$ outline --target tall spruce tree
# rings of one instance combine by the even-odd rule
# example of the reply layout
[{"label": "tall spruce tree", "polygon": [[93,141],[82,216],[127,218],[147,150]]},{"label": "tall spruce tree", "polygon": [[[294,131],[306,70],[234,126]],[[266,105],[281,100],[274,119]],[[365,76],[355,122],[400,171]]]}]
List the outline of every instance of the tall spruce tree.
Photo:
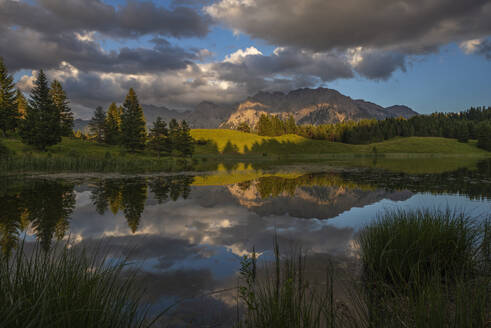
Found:
[{"label": "tall spruce tree", "polygon": [[21,126],[20,134],[23,142],[32,145],[41,150],[45,151],[47,147],[59,143],[61,139],[60,113],[53,101],[51,96],[47,78],[43,70],[40,70],[31,93],[27,108],[26,114]]},{"label": "tall spruce tree", "polygon": [[289,134],[293,134],[297,133],[297,126],[294,117],[291,115],[289,115],[287,120],[285,124],[286,126],[286,133]]},{"label": "tall spruce tree", "polygon": [[153,123],[153,127],[150,129],[149,140],[148,144],[149,148],[157,153],[159,158],[163,152],[163,154],[168,155],[172,151],[170,142],[169,137],[169,133],[166,122],[161,119],[161,117],[157,117],[156,121]]},{"label": "tall spruce tree", "polygon": [[18,89],[16,91],[16,101],[17,111],[20,119],[24,119],[27,111],[27,107],[28,105],[27,101],[22,92]]},{"label": "tall spruce tree", "polygon": [[60,113],[60,123],[62,136],[73,136],[74,117],[70,107],[69,106],[69,102],[67,99],[66,94],[60,82],[56,80],[54,80],[51,85],[50,93],[54,103]]},{"label": "tall spruce tree", "polygon": [[194,141],[190,134],[190,130],[189,126],[185,120],[183,120],[180,125],[179,144],[179,149],[181,153],[185,156],[191,156],[194,152]]},{"label": "tall spruce tree", "polygon": [[90,121],[88,126],[91,133],[95,135],[97,142],[104,142],[105,138],[105,129],[106,115],[102,107],[98,106],[94,112],[93,116]]},{"label": "tall spruce tree", "polygon": [[131,151],[140,150],[144,149],[146,139],[145,120],[143,110],[139,103],[137,96],[133,88],[130,88],[123,105],[123,111],[121,115],[122,144]]},{"label": "tall spruce tree", "polygon": [[121,109],[113,102],[109,107],[107,112],[105,124],[105,142],[112,145],[119,144],[121,140]]},{"label": "tall spruce tree", "polygon": [[260,117],[257,128],[258,132],[259,135],[266,136],[270,136],[274,135],[272,130],[273,128],[271,120],[269,116],[270,115],[262,114]]},{"label": "tall spruce tree", "polygon": [[0,57],[0,128],[5,136],[9,130],[10,131],[15,129],[17,125],[18,117],[19,117],[15,100],[16,100],[16,92],[14,83],[12,75],[9,74],[7,68],[4,64],[2,57]]},{"label": "tall spruce tree", "polygon": [[169,140],[171,148],[171,152],[174,150],[179,150],[179,141],[180,135],[181,133],[179,124],[176,119],[172,119],[169,123]]}]

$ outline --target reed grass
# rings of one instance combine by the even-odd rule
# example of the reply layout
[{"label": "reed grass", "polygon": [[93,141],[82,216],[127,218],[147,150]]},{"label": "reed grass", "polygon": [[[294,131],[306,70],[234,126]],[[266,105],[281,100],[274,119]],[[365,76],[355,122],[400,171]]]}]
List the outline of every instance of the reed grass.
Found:
[{"label": "reed grass", "polygon": [[435,275],[454,279],[465,275],[472,275],[476,269],[475,258],[478,250],[476,246],[479,236],[479,231],[473,219],[465,214],[448,210],[426,210],[406,211],[402,210],[390,211],[378,218],[375,223],[368,226],[361,231],[359,239],[362,260],[364,267],[364,274],[367,279],[376,279],[392,285],[414,283],[420,285],[424,283]]},{"label": "reed grass", "polygon": [[49,156],[41,157],[25,155],[11,156],[0,159],[0,170],[6,172],[29,172],[34,171],[57,172],[143,172],[160,171],[173,172],[190,170],[194,167],[188,160],[184,159],[165,158],[159,159],[148,159],[117,157],[93,158],[85,156],[62,156]]},{"label": "reed grass", "polygon": [[448,210],[400,210],[387,212],[361,231],[359,237],[360,254],[363,267],[362,281],[369,310],[370,325],[378,327],[484,327],[489,324],[491,279],[489,268],[490,220],[486,219],[480,224],[464,213]]},{"label": "reed grass", "polygon": [[45,253],[37,242],[31,254],[26,251],[23,243],[12,257],[3,259],[0,263],[0,327],[16,327],[146,327],[148,322],[146,319],[147,309],[142,301],[143,291],[137,289],[133,273],[127,271],[125,259],[110,259],[102,251],[96,251],[92,256],[77,247],[54,247]]},{"label": "reed grass", "polygon": [[241,268],[240,272],[241,282],[238,288],[238,299],[245,308],[245,312],[242,316],[238,314],[237,327],[244,328],[288,328],[361,327],[360,320],[366,312],[363,304],[355,297],[350,304],[346,304],[334,297],[334,286],[335,270],[331,263],[326,263],[326,277],[323,282],[310,280],[306,275],[306,257],[300,253],[284,257],[280,255],[278,243],[275,238],[274,250],[275,258],[273,263],[266,264],[259,270],[263,275],[258,274],[255,251],[251,257],[245,256],[241,262]]}]

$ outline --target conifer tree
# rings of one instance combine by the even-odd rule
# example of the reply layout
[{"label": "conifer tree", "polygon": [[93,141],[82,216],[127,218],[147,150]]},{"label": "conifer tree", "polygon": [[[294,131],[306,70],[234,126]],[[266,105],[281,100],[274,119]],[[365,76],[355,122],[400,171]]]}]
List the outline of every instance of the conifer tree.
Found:
[{"label": "conifer tree", "polygon": [[24,119],[27,111],[27,107],[28,105],[27,101],[22,92],[18,89],[16,91],[16,101],[17,111],[20,119]]},{"label": "conifer tree", "polygon": [[194,152],[194,141],[190,134],[190,130],[189,126],[185,120],[183,120],[180,125],[179,142],[178,141],[179,146],[178,150],[185,156],[191,156]]},{"label": "conifer tree", "polygon": [[277,116],[279,115],[273,115],[270,120],[271,120],[272,129],[271,127],[272,132],[271,136],[279,136],[284,134],[285,132],[284,122]]},{"label": "conifer tree", "polygon": [[30,144],[39,149],[45,151],[47,147],[59,143],[61,140],[60,113],[54,103],[51,96],[47,78],[43,70],[40,70],[31,93],[27,108],[26,114],[21,127],[20,134],[24,143]]},{"label": "conifer tree", "polygon": [[69,102],[67,99],[66,94],[60,82],[56,80],[54,80],[51,85],[50,93],[54,103],[60,113],[60,120],[61,130],[62,136],[73,136],[74,117],[70,107],[69,106]]},{"label": "conifer tree", "polygon": [[89,130],[95,135],[97,142],[103,142],[105,139],[105,134],[104,136],[105,128],[106,115],[104,112],[103,108],[99,105],[94,112],[93,116],[90,121],[88,127],[89,125]]},{"label": "conifer tree", "polygon": [[242,122],[237,126],[237,130],[243,132],[250,133],[251,131],[249,124],[246,122]]},{"label": "conifer tree", "polygon": [[120,108],[113,102],[109,107],[107,113],[105,123],[105,142],[112,145],[119,144],[121,140],[121,115]]},{"label": "conifer tree", "polygon": [[5,136],[8,131],[12,131],[17,127],[18,113],[15,101],[16,97],[16,92],[14,83],[12,75],[9,74],[7,69],[3,62],[3,60],[0,56],[0,128]]},{"label": "conifer tree", "polygon": [[137,95],[131,87],[123,105],[123,111],[121,115],[122,144],[127,148],[132,151],[144,149],[146,140],[145,121],[143,110],[138,101]]},{"label": "conifer tree", "polygon": [[291,115],[290,114],[287,120],[285,126],[286,124],[286,133],[289,134],[293,134],[297,133],[297,126],[294,117]]},{"label": "conifer tree", "polygon": [[179,138],[181,133],[179,124],[176,119],[172,119],[169,123],[169,140],[171,148],[171,152],[174,150],[178,150],[179,144]]},{"label": "conifer tree", "polygon": [[172,151],[171,146],[169,138],[169,132],[167,128],[166,122],[161,119],[159,116],[154,123],[152,128],[150,129],[149,140],[149,145],[150,149],[157,152],[159,159],[162,153],[168,154]]},{"label": "conifer tree", "polygon": [[268,115],[264,114],[263,113],[260,117],[258,125],[258,134],[264,136],[272,136],[273,134],[272,127],[272,123]]}]

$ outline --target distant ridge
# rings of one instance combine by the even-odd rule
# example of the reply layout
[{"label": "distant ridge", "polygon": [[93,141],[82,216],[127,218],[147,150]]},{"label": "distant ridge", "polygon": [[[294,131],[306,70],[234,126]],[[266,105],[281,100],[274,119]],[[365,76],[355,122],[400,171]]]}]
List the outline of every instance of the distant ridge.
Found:
[{"label": "distant ridge", "polygon": [[[236,128],[241,122],[245,122],[254,127],[262,114],[273,114],[285,118],[292,114],[298,124],[311,124],[316,125],[328,123],[336,123],[348,120],[373,119],[379,120],[392,117],[401,117],[408,118],[419,114],[407,106],[399,105],[384,107],[361,99],[355,100],[333,89],[323,88],[312,89],[304,88],[291,91],[287,93],[279,92],[260,92],[239,103],[230,105],[222,105],[206,101],[202,102],[195,106],[194,110],[182,111],[151,105],[142,105],[148,126],[159,116],[167,122],[173,118],[180,120],[186,120],[192,128]],[[75,128],[84,128],[88,122],[84,120],[76,120]]]},{"label": "distant ridge", "polygon": [[379,105],[363,100],[355,100],[332,89],[323,88],[311,89],[305,88],[292,91],[288,93],[274,92],[275,93],[261,92],[239,104],[226,122],[221,125],[223,127],[233,128],[246,121],[250,126],[255,126],[262,114],[273,114],[284,118],[292,115],[298,124],[311,124],[316,125],[328,123],[336,123],[349,120],[372,119],[382,119],[401,116],[405,118],[409,118],[419,113],[406,106],[397,105],[385,108]]}]

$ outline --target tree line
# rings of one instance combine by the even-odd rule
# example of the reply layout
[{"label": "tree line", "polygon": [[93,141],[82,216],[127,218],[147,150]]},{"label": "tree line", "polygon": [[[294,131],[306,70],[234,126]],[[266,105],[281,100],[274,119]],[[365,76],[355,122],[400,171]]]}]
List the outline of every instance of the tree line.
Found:
[{"label": "tree line", "polygon": [[174,154],[178,155],[191,156],[194,151],[194,141],[190,134],[190,128],[186,121],[179,122],[173,118],[168,124],[159,117],[155,120],[147,135],[146,128],[146,122],[143,111],[134,89],[130,88],[128,93],[122,106],[118,106],[113,102],[109,107],[106,113],[102,107],[97,107],[89,123],[89,129],[96,141],[100,143],[104,143],[112,145],[121,145],[132,151],[136,151],[149,149],[157,153],[158,156],[166,156]]},{"label": "tree line", "polygon": [[408,137],[413,136],[454,138],[466,143],[469,139],[477,139],[479,147],[491,151],[491,107],[471,107],[470,109],[457,113],[435,113],[428,115],[417,115],[407,119],[401,117],[397,118],[388,118],[383,120],[367,119],[356,121],[347,121],[338,123],[317,125],[297,125],[292,115],[283,120],[276,115],[262,114],[255,128],[251,129],[247,123],[242,123],[236,128],[241,131],[248,132],[253,131],[262,136],[278,136],[286,134],[295,134],[312,139],[326,140],[354,144],[365,144],[387,140],[396,137]]},{"label": "tree line", "polygon": [[24,143],[31,145],[41,150],[45,150],[49,146],[53,145],[61,141],[61,137],[73,135],[73,114],[71,110],[64,90],[60,82],[55,80],[50,84],[43,70],[39,71],[37,78],[34,82],[34,86],[28,99],[26,99],[21,91],[15,88],[13,77],[8,71],[1,57],[0,58],[0,128],[3,136],[7,136],[11,134],[18,133]]},{"label": "tree line", "polygon": [[[21,138],[22,142],[44,151],[50,146],[60,143],[63,137],[83,137],[80,132],[73,133],[74,116],[69,105],[69,101],[61,83],[55,80],[50,84],[44,71],[40,70],[36,77],[31,93],[27,100],[20,90],[16,89],[13,77],[8,71],[0,56],[0,130],[3,136],[18,134]],[[120,145],[131,151],[149,149],[156,152],[158,156],[175,154],[187,156],[191,156],[194,151],[194,141],[190,134],[190,128],[186,121],[178,122],[174,119],[169,122],[169,127],[159,116],[147,134],[145,118],[134,89],[130,89],[121,107],[112,102],[106,114],[101,107],[97,107],[89,125],[90,131],[97,142],[113,145]]]}]

